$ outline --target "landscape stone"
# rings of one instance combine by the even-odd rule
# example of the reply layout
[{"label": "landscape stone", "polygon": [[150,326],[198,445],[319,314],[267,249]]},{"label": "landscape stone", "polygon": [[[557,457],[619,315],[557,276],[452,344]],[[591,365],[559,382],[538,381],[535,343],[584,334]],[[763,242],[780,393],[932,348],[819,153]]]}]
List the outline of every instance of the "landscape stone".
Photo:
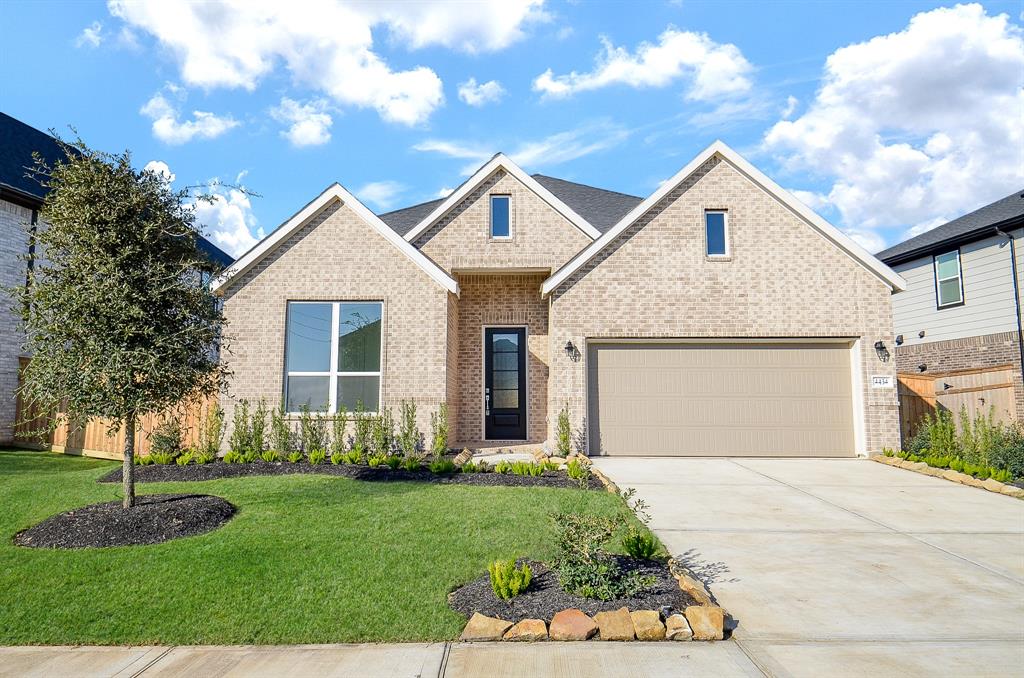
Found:
[{"label": "landscape stone", "polygon": [[623,607],[614,611],[602,611],[594,615],[594,620],[598,626],[601,640],[608,641],[629,641],[634,639],[634,625],[627,607]]},{"label": "landscape stone", "polygon": [[1014,485],[1008,484],[1004,484],[1004,487],[1000,491],[1000,493],[1009,496],[1017,498],[1024,498],[1024,489],[1018,487]]},{"label": "landscape stone", "polygon": [[497,641],[502,639],[506,631],[512,626],[511,622],[486,616],[475,612],[470,619],[461,635],[460,640],[469,642],[482,641]]},{"label": "landscape stone", "polygon": [[998,493],[1002,491],[1004,484],[1001,482],[991,478],[989,478],[982,482],[982,486],[987,490]]},{"label": "landscape stone", "polygon": [[690,606],[685,609],[685,617],[692,631],[694,640],[722,640],[724,636],[724,612],[722,608],[715,606]]},{"label": "landscape stone", "polygon": [[669,616],[666,620],[666,639],[676,641],[690,641],[692,638],[692,632],[684,614],[676,613]]},{"label": "landscape stone", "polygon": [[578,609],[573,608],[561,611],[555,614],[549,626],[549,636],[552,640],[563,641],[578,641],[587,640],[597,633],[598,628],[593,619]]},{"label": "landscape stone", "polygon": [[965,479],[971,477],[960,472],[950,469],[948,469],[942,473],[942,477],[948,480],[955,481],[953,482],[963,483]]},{"label": "landscape stone", "polygon": [[672,567],[672,572],[679,583],[681,589],[685,592],[700,605],[714,605],[709,591],[703,583],[690,573],[688,569],[673,562]]},{"label": "landscape stone", "polygon": [[467,463],[472,459],[473,455],[472,451],[464,447],[464,449],[456,455],[453,461],[456,466],[462,466]]},{"label": "landscape stone", "polygon": [[960,482],[971,487],[982,488],[984,482],[970,475],[965,475],[965,478]]},{"label": "landscape stone", "polygon": [[912,462],[908,466],[904,467],[915,471],[923,471],[929,468],[928,464],[924,462]]},{"label": "landscape stone", "polygon": [[504,640],[509,641],[533,642],[546,640],[548,636],[546,622],[540,619],[525,619],[512,626],[504,635]]},{"label": "landscape stone", "polygon": [[643,641],[657,641],[664,640],[666,633],[665,627],[661,621],[659,612],[654,610],[640,610],[629,613],[632,619],[635,634],[637,639]]}]

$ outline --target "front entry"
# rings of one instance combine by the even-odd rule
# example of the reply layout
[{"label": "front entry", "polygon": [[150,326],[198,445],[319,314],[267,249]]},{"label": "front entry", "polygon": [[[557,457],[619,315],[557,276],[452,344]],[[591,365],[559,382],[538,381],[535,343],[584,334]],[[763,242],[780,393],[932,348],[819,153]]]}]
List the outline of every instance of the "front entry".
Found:
[{"label": "front entry", "polygon": [[484,387],[485,438],[489,440],[525,440],[527,431],[526,408],[526,328],[485,328]]}]

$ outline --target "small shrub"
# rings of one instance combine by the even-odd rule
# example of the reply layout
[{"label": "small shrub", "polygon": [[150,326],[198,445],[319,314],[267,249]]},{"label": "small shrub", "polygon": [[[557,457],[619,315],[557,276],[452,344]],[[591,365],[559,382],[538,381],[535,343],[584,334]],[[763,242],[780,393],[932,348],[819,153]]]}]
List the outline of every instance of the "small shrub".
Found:
[{"label": "small shrub", "polygon": [[330,447],[332,463],[338,463],[333,461],[336,455],[340,455],[346,451],[345,439],[348,421],[347,410],[342,404],[332,421],[331,447]]},{"label": "small shrub", "polygon": [[485,461],[480,461],[476,463],[478,473],[490,473],[494,471],[494,468]]},{"label": "small shrub", "polygon": [[182,443],[182,433],[179,421],[176,418],[172,417],[165,420],[155,427],[151,435],[151,454],[154,453],[166,456],[170,456],[172,460],[181,453]]},{"label": "small shrub", "polygon": [[336,451],[330,455],[330,460],[333,465],[339,465],[344,462],[345,458],[345,453]]},{"label": "small shrub", "polygon": [[895,453],[893,449],[887,447],[883,447],[882,452],[885,457],[892,457],[896,454]]},{"label": "small shrub", "polygon": [[[359,400],[353,415],[354,425],[354,435],[352,443],[352,449],[358,451],[361,456],[366,455],[372,443],[372,434],[374,426],[374,421],[366,412],[362,401]],[[377,451],[380,454],[389,454],[390,450]]]},{"label": "small shrub", "polygon": [[544,471],[556,471],[560,470],[561,464],[557,462],[549,460],[546,460],[540,464],[542,465]]},{"label": "small shrub", "polygon": [[310,464],[323,464],[326,460],[327,454],[326,450],[322,449],[314,449],[308,453],[308,460]]},{"label": "small shrub", "polygon": [[224,455],[223,459],[224,463],[235,464],[244,463],[243,454],[233,451],[229,451]]},{"label": "small shrub", "polygon": [[402,467],[404,461],[402,457],[397,455],[387,455],[384,459],[385,464],[392,470],[396,470]]},{"label": "small shrub", "polygon": [[288,462],[293,463],[298,463],[302,461],[303,455],[301,451],[296,450],[289,453],[286,457]]},{"label": "small shrub", "polygon": [[367,460],[368,466],[372,468],[376,468],[385,464],[388,457],[382,455],[374,454],[369,456]]},{"label": "small shrub", "polygon": [[588,467],[577,459],[573,459],[567,463],[566,474],[567,472],[568,477],[579,482],[584,483],[588,481],[591,473]]},{"label": "small shrub", "polygon": [[342,455],[342,460],[346,463],[352,465],[360,464],[363,460],[363,456],[357,451],[353,449],[347,452]]},{"label": "small shrub", "polygon": [[390,408],[381,406],[377,416],[373,418],[372,427],[372,436],[373,450],[379,454],[388,454],[392,451],[394,440],[394,422],[392,413]]},{"label": "small shrub", "polygon": [[459,467],[450,459],[444,458],[440,458],[431,462],[428,467],[431,472],[435,474],[452,474],[459,471]]},{"label": "small shrub", "polygon": [[569,416],[568,404],[567,404],[558,412],[556,431],[556,448],[559,456],[566,457],[571,453],[572,439],[572,431]]},{"label": "small shrub", "polygon": [[141,466],[145,466],[150,465],[154,463],[151,455],[140,456],[139,454],[134,457],[134,464]]},{"label": "small shrub", "polygon": [[261,452],[259,456],[263,461],[268,463],[277,462],[281,460],[280,454],[277,450],[271,449],[266,449]]},{"label": "small shrub", "polygon": [[655,536],[648,530],[630,526],[622,540],[622,545],[626,553],[633,557],[643,559],[650,559],[654,556],[658,549],[658,542]]},{"label": "small shrub", "polygon": [[964,462],[958,458],[954,458],[950,461],[949,468],[958,472],[964,472]]},{"label": "small shrub", "polygon": [[990,462],[996,468],[1005,470],[1010,474],[1011,479],[1024,477],[1024,422],[1015,422],[1002,428],[991,444],[991,450],[989,454]]},{"label": "small shrub", "polygon": [[410,401],[402,400],[400,406],[398,444],[403,454],[408,457],[417,456],[420,436],[416,421],[417,411],[415,401]]},{"label": "small shrub", "polygon": [[271,412],[270,431],[270,446],[281,455],[286,456],[294,449],[294,436],[287,419],[287,414],[282,403],[279,407]]},{"label": "small shrub", "polygon": [[224,411],[219,405],[215,404],[208,408],[205,417],[200,425],[199,438],[199,444],[195,456],[197,463],[203,464],[210,463],[216,460],[223,439],[224,429]]},{"label": "small shrub", "polygon": [[497,597],[503,600],[509,600],[523,592],[528,588],[532,578],[532,572],[528,564],[524,563],[517,568],[515,559],[505,561],[499,560],[491,563],[488,568],[492,589]]},{"label": "small shrub", "polygon": [[149,455],[153,464],[165,465],[169,465],[175,462],[175,460],[178,455],[170,453],[156,452],[151,451]]},{"label": "small shrub", "polygon": [[517,461],[512,464],[512,468],[511,470],[514,475],[536,477],[543,474],[544,468],[542,465],[536,463]]},{"label": "small shrub", "polygon": [[261,456],[266,446],[265,442],[266,438],[267,420],[268,410],[265,400],[261,398],[254,411],[250,423],[250,438],[249,442],[250,450],[258,456]]},{"label": "small shrub", "polygon": [[252,463],[256,461],[260,458],[259,452],[254,448],[247,450],[241,454],[242,459],[244,463]]},{"label": "small shrub", "polygon": [[234,408],[233,419],[232,432],[228,443],[230,450],[239,454],[243,454],[251,448],[251,425],[250,408],[248,400],[242,398]]},{"label": "small shrub", "polygon": [[211,463],[217,460],[217,450],[209,451],[201,449],[199,451],[195,452],[193,456],[195,463],[203,465]]},{"label": "small shrub", "polygon": [[562,513],[552,516],[555,524],[557,554],[553,562],[560,584],[565,591],[587,598],[606,600],[633,595],[648,589],[654,582],[654,576],[641,576],[636,571],[623,572],[614,558],[604,550],[604,546],[614,534],[620,523],[620,517],[600,516],[581,513]]},{"label": "small shrub", "polygon": [[190,450],[178,456],[175,460],[176,464],[180,466],[185,466],[192,462],[193,458],[193,454]]},{"label": "small shrub", "polygon": [[418,458],[414,457],[407,457],[402,460],[401,464],[404,469],[408,471],[418,471],[421,466],[421,462]]},{"label": "small shrub", "polygon": [[992,468],[990,476],[994,479],[1003,483],[1008,483],[1013,480],[1013,476],[1008,470],[1004,469],[998,469]]},{"label": "small shrub", "polygon": [[494,472],[501,474],[507,474],[512,473],[513,469],[513,464],[507,460],[503,460],[498,462],[494,466]]},{"label": "small shrub", "polygon": [[322,412],[313,412],[307,404],[303,404],[300,414],[299,424],[300,428],[299,432],[302,450],[308,455],[313,451],[325,451],[328,446],[327,422]]},{"label": "small shrub", "polygon": [[437,411],[431,414],[431,453],[436,459],[447,452],[448,448],[449,426],[448,421],[448,408],[446,403],[441,403]]}]

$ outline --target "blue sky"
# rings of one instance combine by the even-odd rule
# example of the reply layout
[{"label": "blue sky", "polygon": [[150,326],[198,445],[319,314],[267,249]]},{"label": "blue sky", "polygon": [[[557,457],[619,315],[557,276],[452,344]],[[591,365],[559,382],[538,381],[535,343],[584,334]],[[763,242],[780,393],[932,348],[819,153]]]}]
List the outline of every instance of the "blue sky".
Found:
[{"label": "blue sky", "polygon": [[40,129],[75,127],[90,145],[108,150],[131,149],[139,166],[167,167],[177,187],[216,180],[241,183],[262,196],[250,199],[221,187],[221,199],[198,214],[215,242],[234,254],[246,249],[335,180],[380,212],[435,198],[500,149],[528,170],[645,196],[718,137],[873,251],[1024,187],[1024,45],[1021,1],[960,5],[919,2],[542,2],[535,0],[464,3],[300,3],[44,2],[6,1],[0,26],[0,109]]}]

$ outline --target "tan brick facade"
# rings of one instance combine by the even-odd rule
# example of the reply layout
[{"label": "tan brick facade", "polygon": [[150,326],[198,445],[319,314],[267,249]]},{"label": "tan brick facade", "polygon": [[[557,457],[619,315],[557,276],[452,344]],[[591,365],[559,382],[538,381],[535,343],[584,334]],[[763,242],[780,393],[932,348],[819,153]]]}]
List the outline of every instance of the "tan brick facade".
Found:
[{"label": "tan brick facade", "polygon": [[[575,426],[581,425],[585,410],[586,341],[595,338],[664,337],[672,338],[821,337],[859,338],[867,450],[899,445],[896,389],[870,389],[870,375],[895,375],[895,361],[881,362],[872,346],[879,339],[893,350],[890,291],[883,282],[828,241],[727,163],[713,158],[551,294],[551,345],[556,348],[572,340],[585,357],[575,362],[553,350],[549,396],[549,413],[568,401]],[[703,212],[707,209],[728,209],[730,259],[709,261],[705,255]]]},{"label": "tan brick facade", "polygon": [[[16,392],[19,380],[19,357],[23,355],[22,349],[25,339],[19,320],[14,310],[12,298],[0,289],[0,444],[11,444],[13,440],[16,404]],[[24,258],[28,253],[28,227],[32,218],[32,210],[0,199],[0,287],[9,288],[25,284],[28,263]]]}]

